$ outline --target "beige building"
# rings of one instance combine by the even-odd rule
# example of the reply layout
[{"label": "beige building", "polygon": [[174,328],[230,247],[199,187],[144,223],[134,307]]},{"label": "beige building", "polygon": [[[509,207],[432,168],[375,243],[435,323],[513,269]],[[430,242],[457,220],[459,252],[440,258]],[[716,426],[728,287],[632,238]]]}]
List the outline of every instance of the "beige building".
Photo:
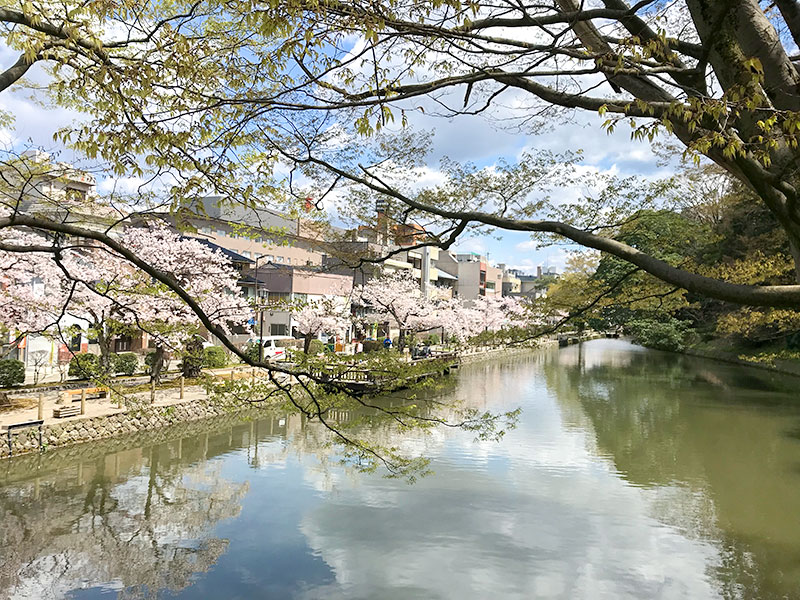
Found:
[{"label": "beige building", "polygon": [[314,249],[312,241],[281,230],[269,230],[265,232],[259,232],[238,224],[209,218],[210,219],[191,219],[197,230],[196,236],[206,239],[221,247],[229,249],[260,264],[268,263],[297,266],[318,266],[322,264],[322,253]]},{"label": "beige building", "polygon": [[502,296],[513,295],[521,294],[521,279],[512,271],[507,269],[505,264],[501,264],[497,266],[502,270],[503,275],[502,280]]},{"label": "beige building", "polygon": [[353,285],[352,275],[331,273],[314,267],[301,267],[268,263],[264,265],[249,265],[244,269],[240,283],[246,297],[266,304],[267,308],[256,316],[255,331],[258,337],[263,330],[263,335],[297,335],[296,326],[289,311],[280,309],[281,303],[288,303],[296,301],[311,301],[326,298],[333,298],[345,305],[349,303]]},{"label": "beige building", "polygon": [[475,299],[480,296],[498,297],[502,296],[503,270],[490,265],[486,257],[475,253],[456,255],[458,269],[456,291],[458,297],[466,300]]}]

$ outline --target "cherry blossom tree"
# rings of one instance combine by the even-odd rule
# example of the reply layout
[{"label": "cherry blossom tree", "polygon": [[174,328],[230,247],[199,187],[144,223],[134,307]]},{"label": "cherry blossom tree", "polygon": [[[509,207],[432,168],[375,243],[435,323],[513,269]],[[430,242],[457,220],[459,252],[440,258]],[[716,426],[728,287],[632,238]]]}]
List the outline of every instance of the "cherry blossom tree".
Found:
[{"label": "cherry blossom tree", "polygon": [[308,354],[312,340],[321,333],[329,333],[344,334],[349,328],[351,323],[349,303],[342,298],[333,296],[308,301],[297,304],[292,310],[292,317],[296,321],[298,331],[304,336],[304,352]]},{"label": "cherry blossom tree", "polygon": [[447,325],[446,331],[462,341],[479,335],[485,332],[495,332],[505,328],[517,326],[523,326],[527,323],[524,305],[515,298],[511,297],[489,297],[479,296],[478,298],[464,303],[458,303],[450,309],[449,314],[443,310],[442,319]]},{"label": "cherry blossom tree", "polygon": [[385,272],[354,290],[354,300],[367,309],[367,316],[372,320],[394,321],[400,330],[398,346],[403,347],[406,333],[434,328],[438,325],[436,305],[422,293],[418,283],[407,270],[396,272]]},{"label": "cherry blossom tree", "polygon": [[[40,332],[53,327],[59,319],[59,307],[63,305],[69,292],[64,285],[64,274],[50,256],[38,253],[13,253],[0,250],[0,332],[13,333],[16,343],[30,333]],[[13,231],[2,236],[0,240],[19,246],[31,246],[41,242],[40,237],[27,232]]]},{"label": "cherry blossom tree", "polygon": [[[19,336],[37,333],[63,338],[65,317],[87,324],[99,342],[106,367],[113,333],[123,327],[148,333],[156,343],[157,353],[163,355],[164,348],[180,348],[199,327],[197,315],[165,285],[158,282],[106,247],[80,242],[52,251],[42,235],[6,229],[0,242],[5,245],[26,246],[31,251],[23,253],[0,249],[1,286],[0,293],[0,323]],[[252,309],[238,291],[238,274],[224,255],[193,239],[184,238],[163,224],[152,223],[142,227],[129,227],[120,234],[120,242],[168,276],[194,298],[210,320],[229,334],[234,327],[246,327]]]}]

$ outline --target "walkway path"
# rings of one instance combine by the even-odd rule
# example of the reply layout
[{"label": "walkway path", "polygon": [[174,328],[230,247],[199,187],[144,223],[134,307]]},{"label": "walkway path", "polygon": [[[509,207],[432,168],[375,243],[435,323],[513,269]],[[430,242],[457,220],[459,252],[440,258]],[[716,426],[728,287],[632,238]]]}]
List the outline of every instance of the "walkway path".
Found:
[{"label": "walkway path", "polygon": [[[107,398],[86,400],[85,405],[85,414],[62,418],[56,418],[52,417],[60,392],[44,392],[44,409],[43,413],[45,425],[49,425],[77,420],[126,412],[126,408],[119,409],[116,403]],[[14,408],[0,412],[0,427],[10,424],[36,420],[38,416],[38,394],[33,391],[27,398],[23,393],[14,399],[15,403],[24,402],[24,407]],[[205,399],[207,395],[204,388],[200,386],[186,386],[184,393],[184,400],[179,399],[180,392],[178,388],[157,390],[155,406],[166,406]],[[127,395],[127,398],[139,400],[144,404],[149,405],[150,391]],[[76,385],[74,389],[80,389],[81,385]]]}]

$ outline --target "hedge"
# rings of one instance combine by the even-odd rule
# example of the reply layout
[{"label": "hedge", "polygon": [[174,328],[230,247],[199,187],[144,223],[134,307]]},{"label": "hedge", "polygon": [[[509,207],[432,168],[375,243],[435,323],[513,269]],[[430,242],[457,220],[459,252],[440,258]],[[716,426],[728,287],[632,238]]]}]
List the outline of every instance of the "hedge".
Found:
[{"label": "hedge", "polygon": [[121,353],[113,355],[112,360],[112,365],[115,373],[121,373],[127,375],[133,375],[139,368],[139,361],[137,357],[134,353]]},{"label": "hedge", "polygon": [[203,352],[203,367],[208,368],[219,368],[227,366],[228,360],[227,355],[224,349],[218,346],[211,346],[205,348]]},{"label": "hedge", "polygon": [[0,362],[0,387],[9,387],[24,383],[25,377],[25,367],[23,362],[15,359],[2,359]]},{"label": "hedge", "polygon": [[100,358],[98,355],[89,353],[81,353],[75,355],[70,361],[67,374],[71,377],[86,378],[99,374]]}]

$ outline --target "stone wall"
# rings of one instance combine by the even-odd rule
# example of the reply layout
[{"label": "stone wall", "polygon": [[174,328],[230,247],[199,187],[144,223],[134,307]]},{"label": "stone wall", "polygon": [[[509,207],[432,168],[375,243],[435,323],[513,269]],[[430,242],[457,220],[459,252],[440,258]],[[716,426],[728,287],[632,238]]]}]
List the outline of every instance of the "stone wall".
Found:
[{"label": "stone wall", "polygon": [[160,429],[142,430],[134,434],[119,435],[105,439],[98,439],[90,443],[79,443],[53,448],[49,446],[46,452],[35,451],[13,456],[13,460],[3,461],[0,471],[4,482],[8,482],[29,479],[32,473],[42,476],[61,470],[66,466],[84,462],[92,462],[107,455],[131,449],[165,443],[184,438],[189,438],[204,434],[214,435],[247,422],[273,417],[278,418],[285,415],[270,407],[253,407],[200,419],[178,423]]},{"label": "stone wall", "polygon": [[[165,406],[148,406],[110,415],[67,421],[42,426],[42,447],[46,449],[94,441],[137,432],[162,429],[178,423],[194,421],[231,413],[231,408],[206,402],[195,401]],[[0,445],[0,459],[39,450],[39,429],[34,427],[12,431],[12,442],[10,450],[5,430]],[[252,410],[249,406],[236,412]]]}]

